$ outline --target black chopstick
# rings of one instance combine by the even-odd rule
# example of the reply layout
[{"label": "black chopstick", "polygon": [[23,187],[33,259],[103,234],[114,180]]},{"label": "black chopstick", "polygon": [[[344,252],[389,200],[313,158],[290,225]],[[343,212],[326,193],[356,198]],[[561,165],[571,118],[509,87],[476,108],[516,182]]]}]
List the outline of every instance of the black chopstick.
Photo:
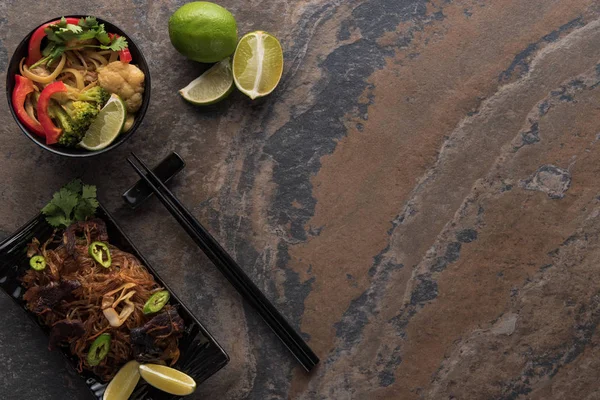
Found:
[{"label": "black chopstick", "polygon": [[179,201],[175,196],[153,172],[132,152],[132,157],[142,166],[143,171],[129,157],[127,160],[146,183],[201,249],[243,297],[247,301],[255,308],[268,325],[306,370],[310,371],[319,362],[318,358],[302,338],[291,326],[233,259],[199,222]]}]

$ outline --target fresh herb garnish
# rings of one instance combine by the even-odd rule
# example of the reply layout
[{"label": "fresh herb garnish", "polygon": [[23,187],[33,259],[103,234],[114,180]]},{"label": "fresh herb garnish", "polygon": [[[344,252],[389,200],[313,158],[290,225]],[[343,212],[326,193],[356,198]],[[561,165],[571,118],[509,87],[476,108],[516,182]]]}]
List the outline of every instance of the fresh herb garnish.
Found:
[{"label": "fresh herb garnish", "polygon": [[[104,24],[100,24],[95,17],[89,17],[81,18],[77,25],[68,23],[64,16],[58,23],[51,25],[44,30],[48,39],[48,43],[42,52],[43,58],[30,67],[31,68],[41,65],[50,65],[61,57],[64,52],[68,50],[88,48],[97,48],[104,50],[121,51],[129,46],[126,39],[117,35],[110,35],[106,32]],[[101,44],[87,44],[84,42],[95,38]]]},{"label": "fresh herb garnish", "polygon": [[99,204],[96,198],[96,187],[92,185],[84,185],[81,180],[76,179],[66,185],[54,194],[53,198],[41,211],[46,217],[47,222],[54,227],[66,227],[75,222],[79,221],[83,221],[90,217],[94,216]]}]

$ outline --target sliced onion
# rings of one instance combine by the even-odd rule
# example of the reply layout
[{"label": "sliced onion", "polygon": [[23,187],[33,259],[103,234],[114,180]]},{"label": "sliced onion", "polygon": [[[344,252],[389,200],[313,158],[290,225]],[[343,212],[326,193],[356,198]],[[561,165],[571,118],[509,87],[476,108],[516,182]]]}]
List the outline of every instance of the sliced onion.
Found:
[{"label": "sliced onion", "polygon": [[46,84],[50,83],[55,80],[62,71],[66,62],[66,58],[65,54],[62,54],[59,64],[56,68],[50,75],[42,77],[31,72],[27,66],[23,66],[22,71],[22,75],[35,82]]},{"label": "sliced onion", "polygon": [[89,52],[85,55],[90,59],[95,60],[99,62],[100,62],[101,66],[105,66],[108,62],[105,57],[96,52]]},{"label": "sliced onion", "polygon": [[94,66],[95,71],[96,70],[102,67],[102,66],[99,61],[98,61],[93,58],[87,57],[87,61],[91,62]]},{"label": "sliced onion", "polygon": [[77,89],[81,90],[85,87],[83,75],[77,70],[73,68],[64,68],[62,72],[65,73],[70,73],[75,79]]},{"label": "sliced onion", "polygon": [[85,61],[84,57],[81,55],[79,51],[75,50],[73,50],[73,53],[81,63],[85,70],[87,71],[89,68],[86,62]]}]

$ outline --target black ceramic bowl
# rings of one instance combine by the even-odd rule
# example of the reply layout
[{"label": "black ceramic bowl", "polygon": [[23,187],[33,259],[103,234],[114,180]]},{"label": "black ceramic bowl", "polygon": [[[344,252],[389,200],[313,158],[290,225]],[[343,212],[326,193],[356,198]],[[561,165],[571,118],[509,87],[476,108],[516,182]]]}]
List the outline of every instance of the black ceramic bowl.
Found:
[{"label": "black ceramic bowl", "polygon": [[[145,89],[141,107],[136,114],[135,122],[129,131],[120,135],[112,144],[101,150],[95,151],[90,151],[83,149],[62,147],[57,145],[47,145],[44,140],[29,130],[19,121],[13,108],[12,99],[12,94],[15,84],[15,75],[19,73],[19,64],[22,58],[27,57],[29,39],[33,33],[41,24],[32,30],[21,42],[17,47],[11,58],[8,68],[6,83],[6,93],[10,110],[17,124],[23,133],[39,146],[53,153],[68,157],[73,157],[77,158],[94,156],[111,150],[117,147],[127,140],[133,135],[140,125],[148,108],[150,100],[151,88],[150,72],[146,61],[141,51],[131,38],[126,33],[116,26],[109,22],[100,18],[96,18],[99,22],[104,24],[107,32],[118,34],[127,38],[129,49],[133,59],[132,63],[138,66],[145,73]],[[60,17],[49,19],[43,24],[61,19]],[[79,15],[70,15],[64,17],[73,17],[80,18],[85,16]]]}]

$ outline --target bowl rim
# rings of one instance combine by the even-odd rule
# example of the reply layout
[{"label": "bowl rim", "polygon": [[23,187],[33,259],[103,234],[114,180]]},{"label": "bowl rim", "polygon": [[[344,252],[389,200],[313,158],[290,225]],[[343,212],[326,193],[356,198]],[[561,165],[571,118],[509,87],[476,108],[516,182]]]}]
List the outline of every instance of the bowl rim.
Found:
[{"label": "bowl rim", "polygon": [[120,34],[126,37],[130,48],[134,47],[139,55],[139,60],[135,60],[137,65],[143,67],[145,76],[144,83],[144,93],[142,101],[142,105],[137,113],[136,118],[132,127],[123,137],[119,138],[104,149],[93,151],[71,152],[69,148],[52,145],[48,145],[36,135],[28,130],[21,122],[17,116],[13,106],[12,97],[12,90],[15,86],[11,84],[11,77],[10,70],[12,65],[21,61],[15,58],[17,51],[28,44],[30,37],[38,28],[47,23],[59,20],[63,17],[84,18],[90,15],[73,14],[52,18],[39,24],[28,33],[15,48],[8,64],[7,68],[5,89],[8,102],[8,107],[13,118],[22,132],[32,141],[40,147],[54,154],[65,157],[72,158],[83,158],[96,156],[107,152],[120,146],[134,134],[142,123],[150,104],[151,92],[151,82],[150,69],[146,59],[141,49],[130,36],[117,25],[106,19],[99,17],[95,18],[101,23],[105,23],[110,25],[118,30]]}]

